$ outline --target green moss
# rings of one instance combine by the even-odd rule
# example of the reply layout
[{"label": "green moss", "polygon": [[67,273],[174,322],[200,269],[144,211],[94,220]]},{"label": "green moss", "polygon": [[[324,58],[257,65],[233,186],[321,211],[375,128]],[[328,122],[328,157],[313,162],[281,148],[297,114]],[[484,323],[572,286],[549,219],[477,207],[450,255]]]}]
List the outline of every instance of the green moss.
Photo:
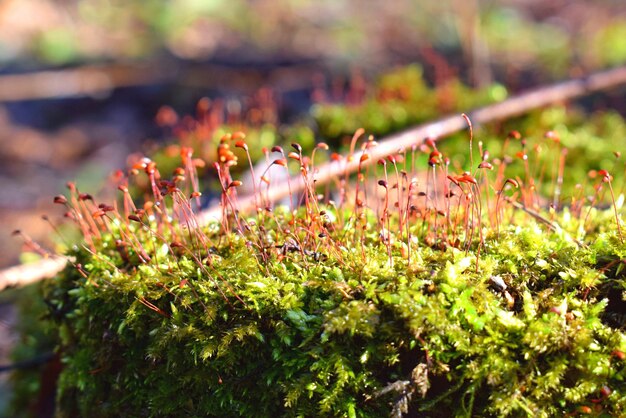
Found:
[{"label": "green moss", "polygon": [[[579,246],[566,235],[547,233],[529,220],[523,227],[510,227],[497,238],[490,239],[476,265],[477,247],[468,252],[451,248],[443,252],[419,246],[411,264],[394,248],[394,267],[390,267],[385,246],[374,240],[366,240],[364,253],[343,247],[339,258],[330,253],[326,261],[317,261],[299,251],[261,262],[261,255],[236,235],[211,251],[209,267],[200,267],[192,257],[163,251],[157,264],[125,265],[107,234],[99,244],[97,256],[83,250],[72,255],[83,265],[89,281],[69,267],[60,277],[47,283],[46,299],[52,308],[51,318],[59,332],[64,369],[59,384],[60,416],[82,415],[99,416],[387,416],[402,397],[411,396],[410,410],[433,416],[470,415],[515,415],[560,416],[597,401],[604,413],[616,416],[626,411],[625,362],[614,353],[626,351],[625,329],[606,325],[608,287],[626,287],[623,272],[602,271],[608,260],[619,260],[626,247],[611,233],[600,233],[592,246]],[[385,395],[376,396],[395,380],[408,382],[402,393],[389,390]],[[491,277],[501,277],[508,289],[499,291],[493,284]],[[412,372],[421,367],[427,371],[419,384]],[[612,392],[607,397],[600,394],[606,385]],[[148,243],[150,233],[136,231]]]}]

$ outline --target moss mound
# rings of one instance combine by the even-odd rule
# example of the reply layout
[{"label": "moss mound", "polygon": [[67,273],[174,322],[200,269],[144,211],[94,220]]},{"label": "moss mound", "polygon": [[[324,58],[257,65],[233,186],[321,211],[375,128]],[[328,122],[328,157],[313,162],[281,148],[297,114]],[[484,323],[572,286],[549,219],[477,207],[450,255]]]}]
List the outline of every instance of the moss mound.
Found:
[{"label": "moss mound", "polygon": [[[626,248],[613,233],[600,232],[591,246],[578,246],[567,233],[549,233],[529,220],[524,227],[511,227],[490,239],[480,255],[453,248],[442,251],[420,246],[409,263],[394,246],[392,268],[384,244],[367,235],[363,249],[339,247],[340,251],[280,251],[265,261],[243,237],[231,235],[199,260],[161,242],[155,244],[154,262],[147,265],[122,259],[111,235],[104,235],[96,255],[83,250],[73,254],[81,269],[71,268],[47,286],[46,297],[61,340],[61,351],[65,367],[59,383],[59,416],[333,416],[364,417],[398,416],[407,411],[413,416],[555,416],[592,410],[607,417],[626,414],[626,338],[623,325],[613,323],[606,305],[625,303],[613,294],[626,290],[623,261]],[[146,231],[137,231],[148,242],[156,240]]]}]

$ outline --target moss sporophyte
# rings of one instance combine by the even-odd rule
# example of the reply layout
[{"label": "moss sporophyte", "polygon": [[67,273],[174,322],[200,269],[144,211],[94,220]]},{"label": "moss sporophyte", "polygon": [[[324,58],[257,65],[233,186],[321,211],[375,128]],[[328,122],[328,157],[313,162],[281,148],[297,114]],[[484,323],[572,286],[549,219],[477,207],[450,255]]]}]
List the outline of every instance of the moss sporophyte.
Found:
[{"label": "moss sporophyte", "polygon": [[[217,145],[215,162],[195,157],[193,148],[180,147],[180,165],[168,177],[151,158],[138,158],[127,172],[113,176],[121,198],[102,204],[70,183],[68,195],[54,198],[82,233],[83,242],[67,251],[71,266],[43,287],[51,325],[57,330],[64,367],[58,383],[58,416],[339,416],[358,417],[403,416],[575,416],[589,412],[598,416],[626,415],[626,340],[624,316],[626,246],[622,235],[623,193],[615,194],[615,178],[605,168],[592,172],[585,184],[568,189],[563,184],[568,171],[565,148],[553,132],[534,141],[514,131],[506,137],[496,158],[472,132],[469,160],[457,162],[432,140],[376,161],[369,156],[377,141],[358,130],[346,155],[330,154],[326,143],[306,148],[294,142],[289,152],[278,146],[266,151],[267,169],[255,174],[244,132],[224,135]],[[220,212],[209,221],[199,222],[201,198],[198,169],[213,170],[219,186]],[[296,176],[277,186],[289,189],[287,205],[274,205],[270,196],[277,167]],[[346,170],[332,179],[331,188],[316,182],[320,170],[333,165],[346,168],[353,158],[360,158],[355,175]],[[248,160],[250,185],[232,176],[241,159]],[[253,211],[241,210],[239,189],[247,186],[252,193]],[[544,162],[557,161],[553,169]]]}]

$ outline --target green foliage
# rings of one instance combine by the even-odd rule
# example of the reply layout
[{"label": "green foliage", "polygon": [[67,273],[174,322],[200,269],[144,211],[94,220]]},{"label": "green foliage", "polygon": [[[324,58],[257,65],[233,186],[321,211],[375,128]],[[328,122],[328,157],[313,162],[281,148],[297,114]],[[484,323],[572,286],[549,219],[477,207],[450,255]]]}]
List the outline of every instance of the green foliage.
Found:
[{"label": "green foliage", "polygon": [[[61,339],[61,353],[65,367],[59,383],[59,416],[323,416],[386,417],[407,395],[415,392],[408,408],[432,416],[561,416],[587,405],[615,417],[626,412],[625,362],[626,342],[623,323],[618,329],[604,323],[610,288],[626,288],[623,272],[602,269],[613,260],[620,260],[626,250],[613,233],[600,233],[592,246],[578,246],[565,234],[549,234],[530,221],[524,226],[511,227],[489,240],[476,265],[477,254],[450,248],[443,252],[422,246],[410,265],[394,248],[394,268],[390,267],[385,247],[379,242],[367,240],[364,257],[346,247],[340,257],[317,261],[297,252],[262,262],[258,253],[237,236],[231,236],[209,256],[208,268],[200,268],[191,257],[163,251],[157,265],[127,265],[121,260],[109,235],[104,237],[95,256],[83,250],[72,254],[84,267],[88,280],[71,267],[46,286],[45,298],[52,308],[49,316]],[[408,381],[402,392],[384,390],[390,383]],[[506,284],[506,291],[493,286],[495,276]],[[422,365],[421,384],[412,372]]]},{"label": "green foliage", "polygon": [[411,65],[394,70],[382,76],[378,82],[361,102],[352,105],[340,104],[321,104],[312,109],[320,134],[323,138],[334,139],[352,135],[358,128],[364,128],[366,132],[378,135],[388,134],[437,117],[443,114],[463,111],[481,105],[504,99],[507,93],[504,87],[497,85],[478,91],[473,90],[456,79],[451,79],[444,85],[437,88],[430,88],[423,78],[421,66]]}]

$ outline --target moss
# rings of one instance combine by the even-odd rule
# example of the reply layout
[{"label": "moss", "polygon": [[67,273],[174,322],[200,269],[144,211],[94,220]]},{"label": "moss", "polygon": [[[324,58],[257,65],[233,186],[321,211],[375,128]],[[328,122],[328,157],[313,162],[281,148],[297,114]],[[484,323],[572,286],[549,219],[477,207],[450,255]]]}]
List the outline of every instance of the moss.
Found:
[{"label": "moss", "polygon": [[[615,416],[626,411],[625,363],[618,353],[626,352],[626,338],[622,328],[610,327],[601,319],[607,308],[605,285],[625,287],[624,277],[601,271],[607,260],[619,260],[626,248],[610,233],[601,233],[592,246],[579,246],[564,234],[547,234],[540,226],[528,220],[523,227],[512,225],[488,242],[476,265],[477,247],[468,252],[452,248],[442,252],[420,247],[411,265],[394,247],[392,268],[384,244],[366,239],[365,256],[348,247],[322,261],[298,252],[275,255],[267,261],[239,236],[231,236],[212,251],[210,266],[202,269],[192,257],[163,251],[157,264],[127,265],[122,262],[109,234],[98,245],[97,255],[82,250],[74,254],[88,280],[73,267],[47,285],[46,299],[52,308],[51,318],[59,331],[64,370],[59,383],[60,416],[84,415],[97,416],[386,416],[400,399],[412,395],[411,409],[433,416],[468,415],[562,415],[588,405]],[[407,387],[378,396],[389,383],[407,380]],[[412,374],[421,365],[427,371],[419,386]],[[506,291],[493,285],[496,276],[506,284]],[[137,230],[141,240],[150,241],[150,232]]]}]

